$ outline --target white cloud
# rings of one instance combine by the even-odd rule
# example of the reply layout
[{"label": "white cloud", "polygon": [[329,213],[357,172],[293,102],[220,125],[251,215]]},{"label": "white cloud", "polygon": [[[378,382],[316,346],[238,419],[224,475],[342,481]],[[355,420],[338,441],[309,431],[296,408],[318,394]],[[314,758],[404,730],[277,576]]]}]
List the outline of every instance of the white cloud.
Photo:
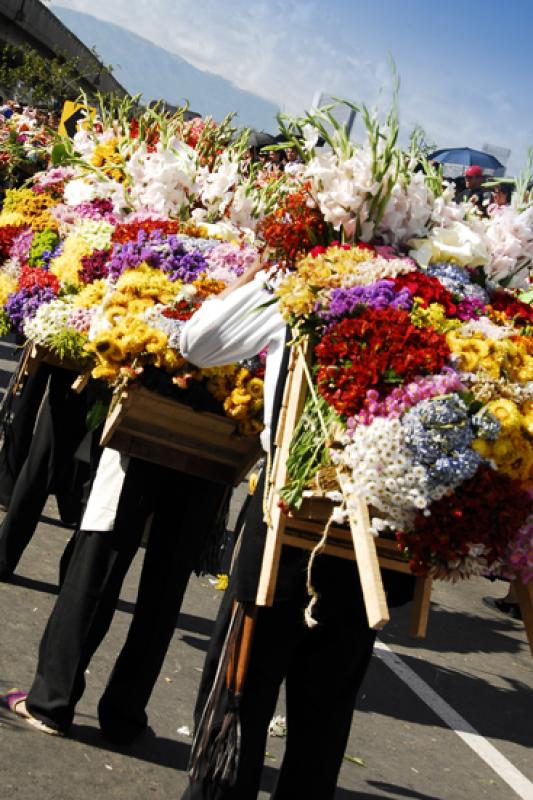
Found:
[{"label": "white cloud", "polygon": [[[335,18],[335,3],[326,4],[316,0],[212,0],[118,0],[58,0],[61,6],[90,14],[128,29],[181,56],[196,67],[222,75],[238,86],[275,102],[287,113],[298,113],[310,106],[314,94],[319,90],[374,104],[380,95],[380,87],[390,87],[390,72],[378,42],[364,42],[365,53],[360,55],[356,45],[362,31],[343,31],[341,19]],[[516,122],[530,117],[524,103],[520,109],[506,93],[496,90],[481,99],[468,89],[471,76],[464,74],[462,83],[449,76],[443,66],[428,62],[425,69],[418,69],[415,47],[411,64],[406,64],[400,94],[400,108],[404,134],[418,122],[439,146],[464,146],[479,147],[487,140],[513,148],[511,167],[516,171],[524,159],[528,139],[533,142],[533,130]],[[381,93],[380,105],[389,101],[390,91]]]}]

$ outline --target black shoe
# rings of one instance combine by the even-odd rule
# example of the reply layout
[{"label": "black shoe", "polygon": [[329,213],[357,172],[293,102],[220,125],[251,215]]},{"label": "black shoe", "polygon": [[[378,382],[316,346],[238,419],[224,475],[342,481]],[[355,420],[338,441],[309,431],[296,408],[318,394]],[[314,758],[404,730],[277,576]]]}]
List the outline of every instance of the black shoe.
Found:
[{"label": "black shoe", "polygon": [[522,619],[521,610],[519,604],[507,601],[508,600],[488,596],[482,598],[483,604],[492,610],[496,610],[513,619],[520,620]]},{"label": "black shoe", "polygon": [[101,732],[102,736],[109,742],[117,746],[127,746],[131,745],[142,736],[149,733],[155,735],[152,728],[147,725],[143,727],[137,728],[130,726],[124,728],[112,726],[103,726],[100,722]]}]

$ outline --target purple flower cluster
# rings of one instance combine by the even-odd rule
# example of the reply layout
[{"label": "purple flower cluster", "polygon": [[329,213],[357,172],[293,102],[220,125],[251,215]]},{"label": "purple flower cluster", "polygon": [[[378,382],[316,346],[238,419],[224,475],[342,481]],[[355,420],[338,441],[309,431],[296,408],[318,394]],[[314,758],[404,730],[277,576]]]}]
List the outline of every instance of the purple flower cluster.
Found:
[{"label": "purple flower cluster", "polygon": [[376,417],[399,418],[409,409],[423,401],[437,396],[464,391],[464,387],[455,371],[449,367],[444,367],[440,374],[416,378],[406,385],[395,387],[383,400],[379,400],[379,393],[373,389],[368,390],[361,410],[357,416],[348,420],[348,429],[353,431],[358,424],[370,425]]},{"label": "purple flower cluster", "polygon": [[161,270],[167,273],[168,278],[172,281],[180,280],[186,283],[190,283],[198,277],[200,273],[205,272],[208,268],[208,264],[203,253],[197,250],[188,251],[175,234],[168,237],[160,268]]},{"label": "purple flower cluster", "polygon": [[11,257],[16,258],[21,264],[27,262],[34,235],[33,229],[24,231],[14,238],[10,251]]},{"label": "purple flower cluster", "polygon": [[368,286],[356,286],[348,288],[341,288],[333,289],[329,295],[329,308],[320,308],[320,303],[317,309],[319,317],[329,323],[343,318],[352,316],[357,313],[358,307],[365,306],[377,309],[392,308],[396,310],[400,309],[409,311],[414,303],[410,291],[405,287],[397,291],[394,282],[390,280],[380,280]]},{"label": "purple flower cluster", "polygon": [[465,298],[457,304],[456,316],[461,320],[466,321],[473,319],[477,319],[486,314],[486,304],[478,298]]},{"label": "purple flower cluster", "polygon": [[148,236],[144,231],[140,231],[136,241],[128,242],[122,245],[115,245],[109,264],[109,275],[116,280],[125,270],[136,268],[143,262],[166,273],[168,278],[172,281],[180,280],[189,283],[196,279],[200,273],[207,270],[208,265],[204,255],[198,250],[188,251],[183,242],[175,235],[170,235],[166,239],[160,231],[155,231]]},{"label": "purple flower cluster", "polygon": [[56,298],[56,294],[52,288],[35,285],[30,288],[23,288],[10,294],[5,304],[4,308],[11,321],[13,328],[22,333],[22,327],[25,320],[34,316],[40,306],[44,303],[48,303]]},{"label": "purple flower cluster", "polygon": [[110,250],[105,249],[95,250],[89,255],[83,256],[81,259],[82,268],[79,276],[82,281],[87,284],[99,279],[103,279],[107,277],[110,271],[109,258]]}]

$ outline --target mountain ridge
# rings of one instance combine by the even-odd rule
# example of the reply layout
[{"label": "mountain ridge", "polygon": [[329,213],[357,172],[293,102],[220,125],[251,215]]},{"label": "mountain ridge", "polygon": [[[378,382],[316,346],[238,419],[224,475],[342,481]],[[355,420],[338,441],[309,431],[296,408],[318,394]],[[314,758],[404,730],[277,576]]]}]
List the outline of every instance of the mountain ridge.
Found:
[{"label": "mountain ridge", "polygon": [[182,105],[188,100],[191,110],[199,113],[203,116],[209,114],[219,121],[230,112],[237,112],[237,124],[273,131],[277,128],[275,114],[279,109],[271,102],[240,88],[219,75],[198,69],[178,55],[156,45],[144,38],[117,25],[100,20],[88,14],[64,8],[54,4],[50,10],[89,47],[95,47],[103,62],[112,65],[114,75],[131,94],[141,93],[145,102],[160,99],[174,105]]}]

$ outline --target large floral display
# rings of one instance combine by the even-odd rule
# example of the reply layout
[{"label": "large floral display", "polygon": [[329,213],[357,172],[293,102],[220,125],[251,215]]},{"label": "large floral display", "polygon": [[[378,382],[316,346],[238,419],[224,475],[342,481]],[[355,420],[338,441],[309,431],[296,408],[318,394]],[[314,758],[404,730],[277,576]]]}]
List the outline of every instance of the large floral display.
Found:
[{"label": "large floral display", "polygon": [[[241,183],[239,169],[244,140],[235,137],[228,120],[217,126],[210,120],[185,122],[182,113],[166,118],[149,111],[135,118],[128,100],[101,118],[81,128],[70,145],[65,139],[60,146],[62,163],[36,175],[29,185],[8,190],[0,217],[0,298],[3,330],[15,329],[34,343],[115,388],[137,379],[179,398],[198,400],[200,386],[223,412],[237,421],[240,433],[253,434],[261,428],[264,357],[219,369],[199,370],[186,363],[179,353],[180,328],[206,298],[222,291],[259,257],[252,231],[223,220],[223,214]],[[248,215],[254,210],[247,204]]]},{"label": "large floral display", "polygon": [[[306,232],[313,231],[312,211],[326,227],[325,243],[293,252],[294,225],[286,230],[285,262],[279,258],[283,233],[277,228],[269,243],[284,268],[273,271],[272,283],[284,316],[292,328],[294,347],[308,336],[312,354],[307,405],[296,429],[288,462],[290,479],[282,494],[287,508],[297,508],[305,496],[326,495],[335,503],[332,519],[341,524],[351,515],[350,496],[363,496],[369,508],[373,533],[396,537],[409,559],[413,573],[455,579],[473,574],[503,574],[529,582],[533,577],[532,499],[533,461],[533,371],[532,308],[517,296],[529,283],[533,236],[531,205],[517,192],[514,204],[493,218],[483,219],[467,204],[454,203],[452,191],[419,155],[400,151],[396,144],[397,127],[394,112],[383,127],[362,108],[368,136],[361,146],[349,142],[341,129],[325,135],[326,111],[310,115],[285,129],[289,139],[296,128],[302,159],[301,178],[306,188],[301,207],[307,218]],[[328,138],[328,149],[315,149],[318,133]]]},{"label": "large floral display", "polygon": [[3,186],[13,187],[47,164],[49,152],[53,134],[44,124],[37,119],[36,112],[32,110],[26,109],[19,113],[3,114],[0,110],[0,176]]},{"label": "large floral display", "polygon": [[[359,110],[367,131],[361,144],[350,141],[326,110],[281,123],[282,134],[300,153],[300,163],[287,174],[267,178],[243,166],[246,132],[239,136],[228,121],[185,120],[182,111],[169,118],[150,112],[135,115],[127,101],[96,118],[55,151],[61,161],[21,188],[8,190],[0,218],[0,297],[2,330],[12,329],[113,387],[135,380],[172,387],[178,399],[200,388],[248,434],[260,430],[264,353],[247,363],[200,371],[184,361],[179,348],[181,326],[205,299],[224,290],[260,256],[266,265],[272,292],[293,332],[293,347],[308,336],[312,354],[309,398],[295,435],[289,463],[291,479],[283,494],[285,505],[296,508],[304,496],[320,491],[333,500],[335,520],[340,524],[351,511],[344,498],[354,492],[366,498],[375,535],[396,536],[416,573],[455,578],[481,572],[533,580],[533,519],[530,493],[533,476],[533,308],[518,297],[528,285],[533,251],[532,207],[518,190],[513,205],[490,219],[483,219],[467,204],[454,203],[453,190],[414,148],[406,153],[397,146],[398,125],[393,111],[383,125],[363,108]],[[316,146],[320,135],[328,146]]]}]

